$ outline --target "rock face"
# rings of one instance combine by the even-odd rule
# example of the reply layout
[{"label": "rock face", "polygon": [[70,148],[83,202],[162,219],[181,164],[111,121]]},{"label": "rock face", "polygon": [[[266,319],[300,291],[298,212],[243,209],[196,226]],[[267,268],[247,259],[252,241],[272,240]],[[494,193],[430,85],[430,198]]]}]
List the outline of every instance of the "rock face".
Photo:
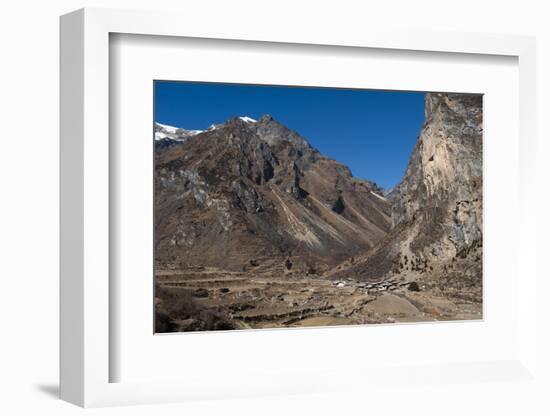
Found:
[{"label": "rock face", "polygon": [[411,222],[420,215],[423,229],[434,230],[426,235],[426,240],[417,244],[419,249],[441,239],[445,235],[452,243],[454,254],[470,247],[482,238],[481,222],[482,158],[482,99],[480,95],[453,94],[427,94],[425,106],[426,121],[412,155],[404,179],[397,188],[398,194],[392,209],[393,226]]},{"label": "rock face", "polygon": [[348,274],[367,280],[380,278],[389,275],[420,275],[431,280],[462,286],[481,286],[482,222],[482,95],[463,94],[427,93],[425,100],[425,122],[411,156],[403,180],[386,196],[392,202],[392,231],[360,261],[345,270],[336,271],[334,275]]},{"label": "rock face", "polygon": [[355,255],[359,255],[374,247],[391,229],[391,207],[379,188],[371,182],[354,178],[347,167],[322,155],[302,137],[267,115],[257,121],[246,117],[237,117],[203,131],[184,132],[181,138],[156,147],[155,207],[156,223],[156,261],[159,268],[215,267],[230,270],[256,269],[260,271],[268,268],[286,273],[321,273]]}]

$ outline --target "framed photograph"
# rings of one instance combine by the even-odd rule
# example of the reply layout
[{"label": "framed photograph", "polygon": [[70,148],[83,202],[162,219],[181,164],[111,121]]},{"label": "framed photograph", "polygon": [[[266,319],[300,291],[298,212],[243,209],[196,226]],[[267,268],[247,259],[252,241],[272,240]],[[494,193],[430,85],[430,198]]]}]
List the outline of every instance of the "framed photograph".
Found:
[{"label": "framed photograph", "polygon": [[393,382],[431,389],[434,382],[536,381],[536,287],[534,222],[531,198],[534,160],[534,42],[532,38],[461,33],[387,32],[375,27],[358,33],[329,31],[313,23],[307,35],[293,26],[281,33],[275,26],[248,27],[244,18],[236,35],[233,21],[214,25],[180,24],[182,15],[86,9],[61,17],[61,397],[82,407],[349,390],[371,391]]},{"label": "framed photograph", "polygon": [[154,82],[155,105],[154,148],[155,194],[155,333],[411,322],[423,322],[482,319],[482,164],[483,110],[481,94],[383,91],[356,89],[161,81]]}]

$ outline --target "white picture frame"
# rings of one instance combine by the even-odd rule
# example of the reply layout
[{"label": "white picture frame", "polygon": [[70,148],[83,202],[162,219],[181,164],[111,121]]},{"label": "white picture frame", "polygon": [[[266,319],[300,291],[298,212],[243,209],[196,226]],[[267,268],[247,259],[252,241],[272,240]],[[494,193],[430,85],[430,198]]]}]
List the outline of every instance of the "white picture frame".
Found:
[{"label": "white picture frame", "polygon": [[[384,30],[378,27],[332,31],[312,22],[308,28],[288,27],[282,32],[277,24],[253,24],[244,17],[238,22],[219,19],[209,24],[188,19],[173,13],[126,11],[102,9],[83,9],[61,17],[61,322],[61,398],[82,407],[192,400],[202,398],[255,396],[264,394],[284,394],[313,393],[363,387],[409,377],[423,383],[446,380],[479,383],[484,380],[537,380],[537,370],[535,237],[536,223],[534,202],[535,136],[535,42],[533,38],[503,35]],[[110,370],[114,360],[119,359],[110,347],[110,312],[114,307],[109,278],[112,265],[110,258],[110,172],[113,168],[109,152],[110,123],[109,101],[110,93],[109,52],[110,34],[120,34],[211,39],[308,45],[329,45],[336,48],[361,48],[418,51],[451,54],[499,55],[517,58],[519,70],[519,177],[518,244],[514,248],[517,259],[517,271],[521,270],[523,284],[517,291],[518,346],[506,359],[465,362],[418,363],[414,368],[353,368],[330,368],[326,382],[319,382],[318,374],[270,373],[265,380],[237,380],[229,386],[225,377],[215,382],[194,377],[175,381],[113,382]]]}]

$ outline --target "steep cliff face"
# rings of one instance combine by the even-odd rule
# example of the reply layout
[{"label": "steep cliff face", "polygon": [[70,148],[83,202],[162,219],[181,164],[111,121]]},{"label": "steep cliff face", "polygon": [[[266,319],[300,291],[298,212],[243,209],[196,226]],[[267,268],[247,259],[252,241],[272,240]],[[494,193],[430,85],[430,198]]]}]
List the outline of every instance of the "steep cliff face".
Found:
[{"label": "steep cliff face", "polygon": [[482,209],[482,96],[470,94],[428,93],[425,99],[425,110],[426,120],[410,158],[403,180],[388,196],[392,203],[392,230],[364,259],[348,269],[335,274],[349,273],[364,279],[374,279],[389,275],[421,275],[426,278],[443,279],[475,285],[481,283]]},{"label": "steep cliff face", "polygon": [[232,270],[271,268],[280,272],[301,271],[317,274],[334,265],[371,248],[386,235],[391,226],[390,205],[372,182],[355,179],[347,167],[323,156],[302,137],[268,115],[257,121],[246,117],[238,117],[191,135],[185,134],[186,139],[156,147],[156,261],[162,267],[186,268],[191,266],[216,267]]},{"label": "steep cliff face", "polygon": [[445,236],[452,242],[448,255],[452,256],[482,239],[481,207],[482,201],[482,99],[481,95],[427,93],[425,101],[426,121],[411,157],[404,179],[397,187],[397,195],[392,211],[392,218],[394,227],[404,223],[410,223],[419,218],[423,230],[431,230],[421,242],[417,238],[413,240],[413,247],[420,250]]}]

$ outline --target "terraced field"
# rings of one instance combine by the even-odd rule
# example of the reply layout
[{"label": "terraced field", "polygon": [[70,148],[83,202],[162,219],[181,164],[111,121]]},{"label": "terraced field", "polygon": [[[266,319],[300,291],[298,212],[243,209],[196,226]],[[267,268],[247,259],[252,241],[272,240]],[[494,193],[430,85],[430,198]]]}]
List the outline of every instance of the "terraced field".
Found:
[{"label": "terraced field", "polygon": [[[211,268],[183,272],[157,271],[157,291],[161,294],[157,299],[157,305],[162,307],[164,300],[161,293],[180,294],[195,305],[196,310],[213,312],[230,322],[233,329],[292,327],[427,321],[461,319],[480,319],[482,314],[479,305],[465,301],[450,301],[444,296],[438,296],[431,288],[423,287],[405,280],[392,279],[367,283],[350,280],[331,281],[321,276],[317,277],[288,275],[279,276],[266,272],[252,277],[246,272],[230,272]],[[197,330],[197,316],[171,317],[177,325],[177,331]],[[209,328],[199,327],[204,330]]]}]

